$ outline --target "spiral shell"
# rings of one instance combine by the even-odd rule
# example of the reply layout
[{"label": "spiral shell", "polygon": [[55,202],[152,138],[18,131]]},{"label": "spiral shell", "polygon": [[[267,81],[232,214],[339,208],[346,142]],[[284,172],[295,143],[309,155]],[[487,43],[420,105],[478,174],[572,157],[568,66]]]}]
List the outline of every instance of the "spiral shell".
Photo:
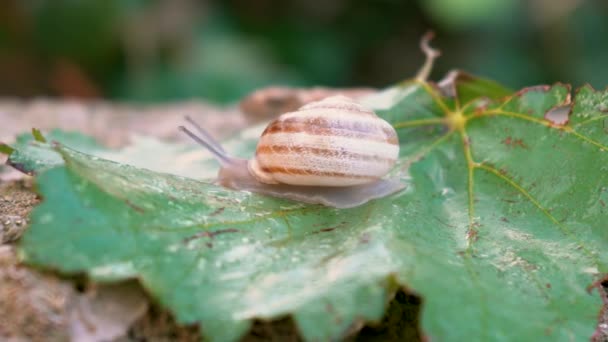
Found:
[{"label": "spiral shell", "polygon": [[258,181],[269,184],[282,184],[312,186],[350,186],[364,184],[376,181],[388,173],[396,162],[399,152],[399,145],[396,132],[390,124],[377,116],[374,112],[343,96],[333,96],[322,100],[304,105],[299,110],[281,115],[267,126],[258,143],[255,155],[248,163],[249,171]]}]

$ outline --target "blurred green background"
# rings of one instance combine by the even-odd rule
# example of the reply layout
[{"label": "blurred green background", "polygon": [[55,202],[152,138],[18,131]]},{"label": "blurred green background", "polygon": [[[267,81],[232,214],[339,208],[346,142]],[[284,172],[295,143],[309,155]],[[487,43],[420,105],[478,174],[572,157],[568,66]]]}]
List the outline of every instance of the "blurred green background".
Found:
[{"label": "blurred green background", "polygon": [[598,89],[608,85],[608,1],[558,0],[433,0],[401,1],[287,0],[223,1],[167,0],[1,0],[0,5],[0,96],[30,97],[44,95],[63,97],[105,98],[141,102],[202,98],[221,103],[233,102],[254,89],[267,85],[321,85],[342,87],[357,86],[382,87],[412,76],[424,60],[417,44],[421,35],[431,28],[437,35],[433,44],[444,52],[432,74],[435,80],[452,68],[459,68],[494,79],[514,88],[559,81],[580,85],[588,82]]}]

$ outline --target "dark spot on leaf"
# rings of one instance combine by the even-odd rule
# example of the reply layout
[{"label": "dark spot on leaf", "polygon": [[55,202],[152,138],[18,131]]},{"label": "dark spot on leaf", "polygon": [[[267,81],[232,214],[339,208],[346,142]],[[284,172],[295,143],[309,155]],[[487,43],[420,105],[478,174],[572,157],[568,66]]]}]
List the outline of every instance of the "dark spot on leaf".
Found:
[{"label": "dark spot on leaf", "polygon": [[186,244],[193,240],[205,237],[212,238],[214,238],[216,235],[228,233],[234,233],[239,232],[239,230],[235,228],[227,228],[225,229],[221,229],[213,231],[202,231],[184,239],[182,243]]},{"label": "dark spot on leaf", "polygon": [[125,203],[131,208],[137,212],[142,214],[146,212],[145,211],[142,207],[136,205],[129,200],[125,200]]},{"label": "dark spot on leaf", "polygon": [[438,218],[439,217],[434,216],[435,219],[440,223],[445,226],[452,228],[456,228],[456,226],[454,225],[449,224],[445,222]]},{"label": "dark spot on leaf", "polygon": [[601,199],[600,198],[599,202],[602,207],[606,207],[606,203]]},{"label": "dark spot on leaf", "polygon": [[509,222],[509,221],[506,217],[502,217],[501,216],[500,221],[505,222]]},{"label": "dark spot on leaf", "polygon": [[222,229],[214,231],[208,232],[212,235],[210,236],[213,237],[220,234],[228,233],[232,233],[239,232],[239,230],[235,228],[228,228],[226,229]]},{"label": "dark spot on leaf", "polygon": [[547,289],[551,289],[551,284],[550,283],[546,283],[545,285]]},{"label": "dark spot on leaf", "polygon": [[213,244],[211,242],[208,242],[204,244],[209,248],[213,248]]},{"label": "dark spot on leaf", "polygon": [[220,207],[210,214],[208,215],[211,216],[215,216],[221,214],[225,209],[225,207]]},{"label": "dark spot on leaf", "polygon": [[471,241],[477,241],[478,239],[478,230],[473,228],[470,228],[467,232],[467,239]]},{"label": "dark spot on leaf", "polygon": [[313,232],[312,234],[316,234],[326,232],[330,232],[340,227],[344,226],[347,222],[345,221],[342,222],[334,226],[326,227]]},{"label": "dark spot on leaf", "polygon": [[515,139],[510,136],[507,136],[501,143],[505,145],[506,146],[513,148],[519,147],[522,148],[527,149],[528,147],[523,141],[521,138],[515,138]]}]

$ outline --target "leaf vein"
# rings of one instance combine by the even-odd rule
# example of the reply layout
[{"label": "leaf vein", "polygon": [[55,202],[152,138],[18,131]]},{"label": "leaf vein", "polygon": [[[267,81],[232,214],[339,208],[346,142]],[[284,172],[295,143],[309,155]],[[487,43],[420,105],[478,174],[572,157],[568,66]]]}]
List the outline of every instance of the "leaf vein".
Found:
[{"label": "leaf vein", "polygon": [[585,245],[576,238],[575,234],[558,220],[534,197],[525,189],[510,178],[504,175],[494,168],[485,164],[478,164],[476,168],[482,169],[494,175],[508,184],[518,191],[525,197],[545,215],[546,215],[553,224],[559,228],[562,233],[570,238],[577,243],[580,247],[594,263],[598,268],[601,264],[593,254],[592,252],[587,249]]}]

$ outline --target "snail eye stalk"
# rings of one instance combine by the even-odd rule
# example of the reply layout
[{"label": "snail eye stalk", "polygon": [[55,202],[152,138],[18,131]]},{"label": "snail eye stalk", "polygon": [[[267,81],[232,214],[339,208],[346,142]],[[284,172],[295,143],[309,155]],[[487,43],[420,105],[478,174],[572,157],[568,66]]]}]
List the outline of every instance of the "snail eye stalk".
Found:
[{"label": "snail eye stalk", "polygon": [[211,152],[221,165],[226,165],[231,163],[231,159],[226,153],[223,148],[212,139],[210,135],[206,134],[200,134],[203,136],[198,136],[193,132],[187,128],[183,126],[179,126],[178,128],[199,144],[204,147]]}]

